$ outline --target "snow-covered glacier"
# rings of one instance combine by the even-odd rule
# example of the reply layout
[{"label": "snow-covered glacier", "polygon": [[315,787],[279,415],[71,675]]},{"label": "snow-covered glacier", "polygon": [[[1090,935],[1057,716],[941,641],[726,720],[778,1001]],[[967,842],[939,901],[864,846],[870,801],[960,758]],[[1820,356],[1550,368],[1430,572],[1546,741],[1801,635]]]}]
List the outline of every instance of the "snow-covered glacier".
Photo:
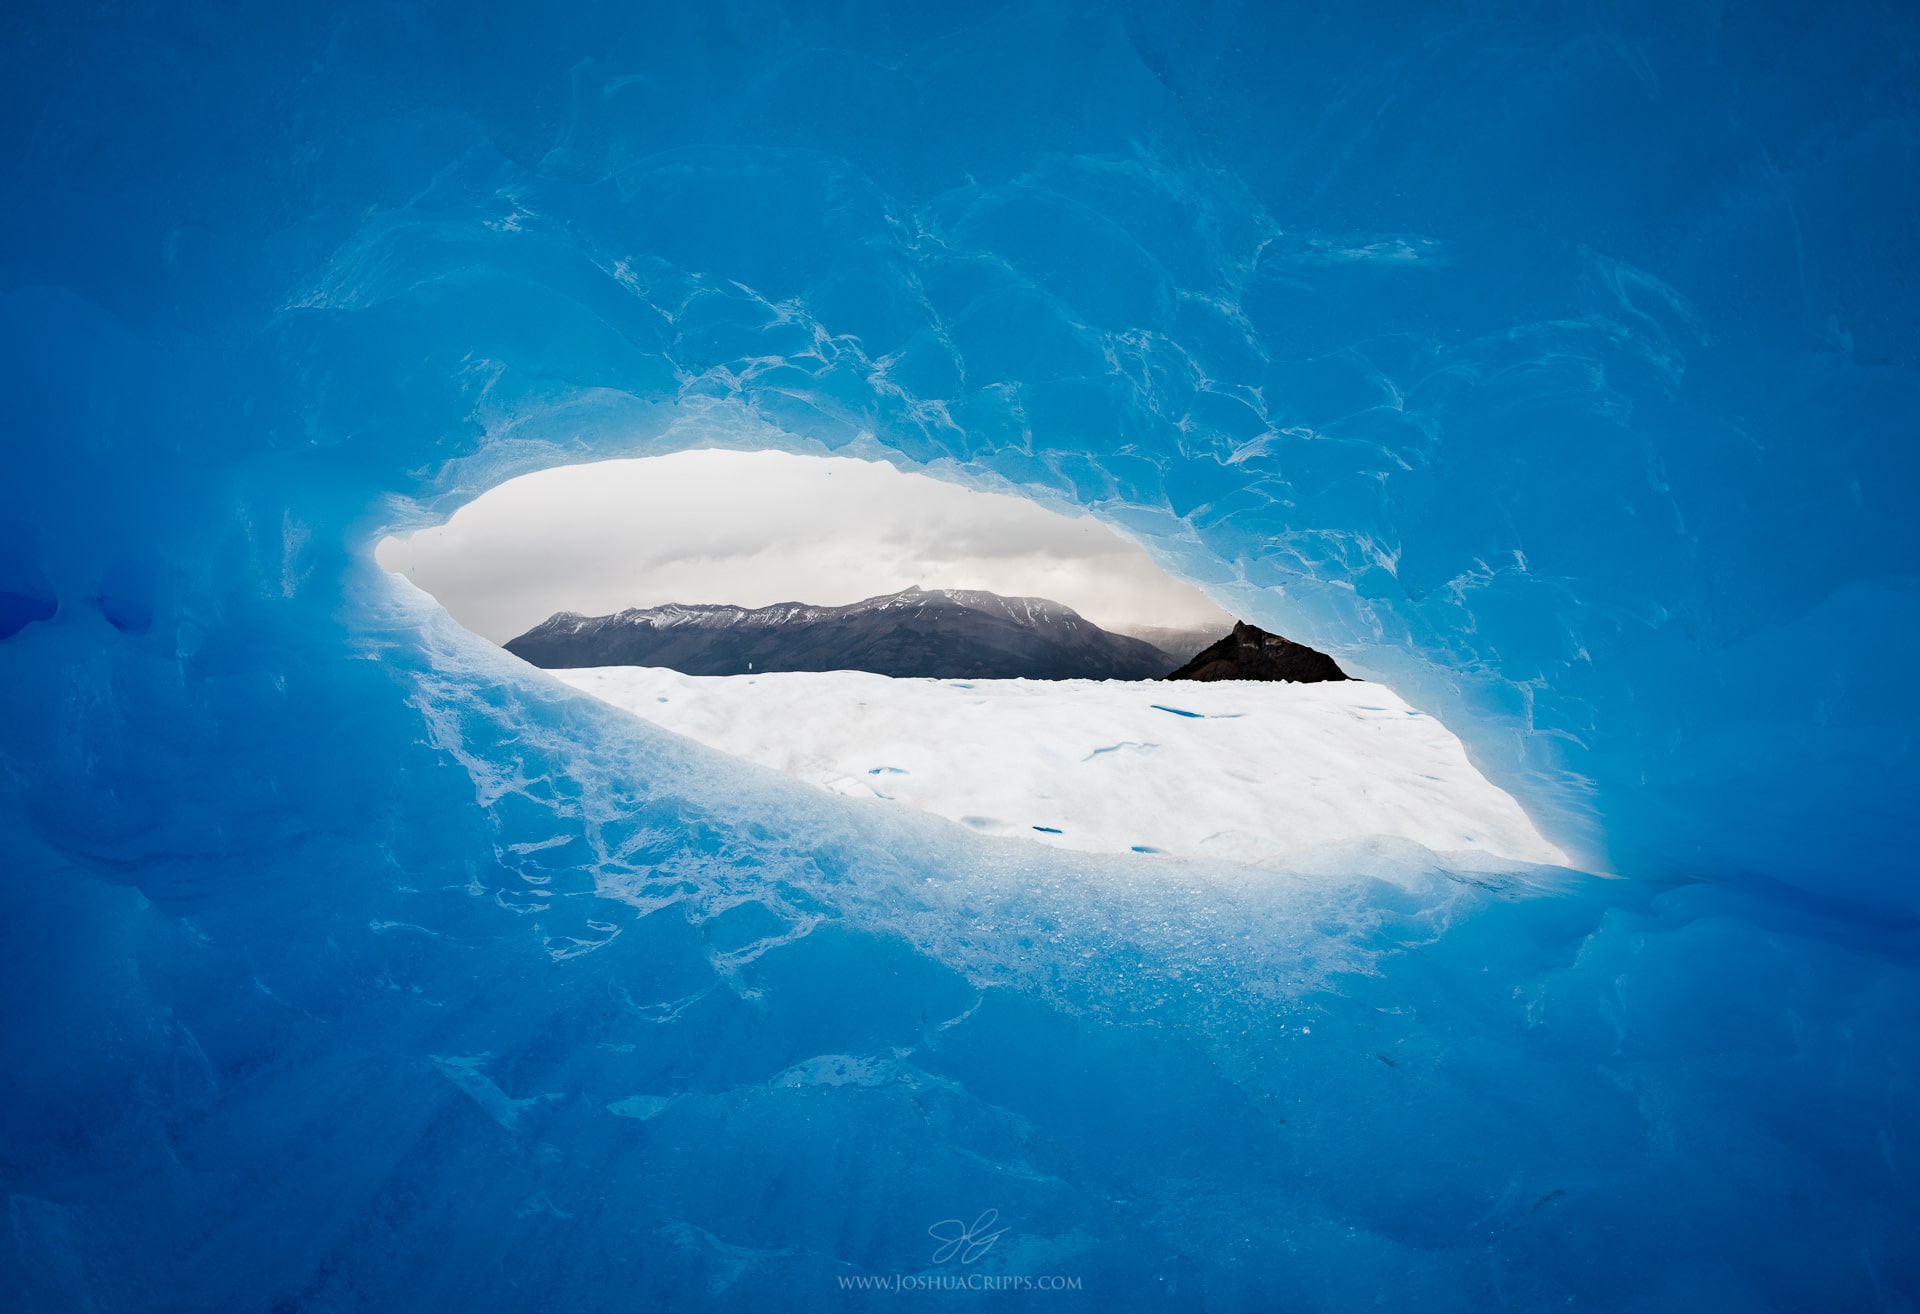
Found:
[{"label": "snow-covered glacier", "polygon": [[1561,866],[1568,856],[1540,836],[1516,801],[1474,771],[1456,737],[1379,686],[1350,680],[1306,685],[1244,681],[1170,685],[1153,680],[897,679],[862,671],[782,672],[752,676],[691,676],[660,667],[616,666],[553,670],[553,678],[675,733],[849,798],[929,811],[981,833],[1090,853],[1149,853],[1282,870],[1334,866],[1349,873],[1373,868],[1363,847],[1404,840],[1433,854]]},{"label": "snow-covered glacier", "polygon": [[[1,40],[0,373],[7,399],[0,499],[0,1018],[0,1305],[10,1310],[850,1309],[904,1300],[1106,1309],[1910,1309],[1920,1282],[1920,883],[1914,878],[1917,376],[1915,14],[1892,4],[1407,5],[335,4],[17,6]],[[1285,883],[992,842],[936,817],[855,806],[653,730],[529,671],[378,570],[372,547],[533,468],[699,445],[858,455],[1098,514],[1248,620],[1315,645],[1445,725],[1572,866],[1493,870],[1405,851]]]}]

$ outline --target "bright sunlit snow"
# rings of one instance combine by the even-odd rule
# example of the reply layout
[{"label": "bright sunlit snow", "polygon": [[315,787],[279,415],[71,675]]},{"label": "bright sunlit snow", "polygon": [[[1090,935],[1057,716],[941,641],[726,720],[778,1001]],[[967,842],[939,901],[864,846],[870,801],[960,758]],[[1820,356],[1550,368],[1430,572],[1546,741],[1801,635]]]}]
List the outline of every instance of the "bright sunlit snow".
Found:
[{"label": "bright sunlit snow", "polygon": [[1146,851],[1260,864],[1285,863],[1321,846],[1385,837],[1411,840],[1435,851],[1475,850],[1508,859],[1560,865],[1567,857],[1538,833],[1516,802],[1473,769],[1457,737],[1377,683],[1313,684],[897,679],[854,671],[698,678],[659,668],[604,667],[549,672],[576,688],[692,739],[844,795],[889,800],[947,817],[983,832],[1094,852]]}]

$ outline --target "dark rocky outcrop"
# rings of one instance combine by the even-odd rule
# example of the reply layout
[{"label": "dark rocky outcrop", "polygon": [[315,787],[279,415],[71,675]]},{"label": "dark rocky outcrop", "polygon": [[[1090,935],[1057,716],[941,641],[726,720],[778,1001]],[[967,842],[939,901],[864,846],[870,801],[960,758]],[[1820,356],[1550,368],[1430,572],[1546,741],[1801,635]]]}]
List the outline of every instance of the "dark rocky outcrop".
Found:
[{"label": "dark rocky outcrop", "polygon": [[1230,634],[1200,652],[1165,679],[1209,681],[1238,680],[1308,682],[1341,681],[1349,678],[1328,655],[1240,621]]},{"label": "dark rocky outcrop", "polygon": [[1166,670],[1166,656],[1151,643],[1107,632],[1061,604],[1038,598],[1010,598],[982,591],[915,589],[837,607],[791,603],[762,608],[670,605],[593,618],[562,612],[505,644],[506,649],[539,667],[562,668],[622,665],[665,667],[697,676],[783,671],[863,670],[895,677],[1152,680]]}]

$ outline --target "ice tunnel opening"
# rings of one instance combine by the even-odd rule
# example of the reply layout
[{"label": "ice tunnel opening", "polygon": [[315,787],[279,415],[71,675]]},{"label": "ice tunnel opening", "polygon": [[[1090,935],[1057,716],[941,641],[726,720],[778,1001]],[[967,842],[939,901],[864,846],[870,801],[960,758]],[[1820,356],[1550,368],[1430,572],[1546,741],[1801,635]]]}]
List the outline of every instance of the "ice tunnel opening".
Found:
[{"label": "ice tunnel opening", "polygon": [[1142,547],[1088,514],[1071,515],[1009,492],[986,491],[874,460],[766,449],[695,447],[665,454],[548,467],[498,483],[436,525],[386,537],[375,547],[378,561],[434,595],[465,628],[504,645],[560,611],[589,616],[631,608],[710,603],[756,608],[783,603],[836,607],[915,586],[1041,597],[1073,607],[1084,619],[1113,633],[1157,636],[1177,664],[1193,654],[1176,645],[1221,637],[1236,618],[1201,589],[1159,567]]},{"label": "ice tunnel opening", "polygon": [[1383,844],[1525,864],[1569,865],[1514,797],[1483,776],[1451,730],[1380,683],[1348,678],[1329,657],[1253,627],[1101,520],[870,459],[697,446],[660,455],[543,468],[498,483],[440,522],[382,538],[375,560],[432,596],[455,622],[571,688],[656,727],[844,797],[933,813],[978,834],[1064,849],[1280,868]]}]

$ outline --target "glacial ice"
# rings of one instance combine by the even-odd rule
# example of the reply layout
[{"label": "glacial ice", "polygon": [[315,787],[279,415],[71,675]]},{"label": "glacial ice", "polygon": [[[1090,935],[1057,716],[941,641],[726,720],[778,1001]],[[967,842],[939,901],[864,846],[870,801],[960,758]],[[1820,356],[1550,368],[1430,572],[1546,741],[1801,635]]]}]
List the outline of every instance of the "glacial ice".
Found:
[{"label": "glacial ice", "polygon": [[1177,685],[1190,710],[1153,702],[1169,687],[1155,682],[896,679],[861,671],[779,672],[750,677],[697,677],[657,667],[555,669],[550,676],[677,734],[850,798],[898,802],[986,832],[1087,852],[1150,852],[1282,868],[1330,848],[1348,849],[1350,875],[1368,871],[1365,848],[1401,840],[1437,853],[1487,856],[1522,864],[1566,864],[1567,856],[1542,838],[1517,803],[1472,769],[1457,738],[1377,685],[1351,681],[1313,684],[1239,682]]},{"label": "glacial ice", "polygon": [[[1912,840],[1915,634],[1915,15],[1905,8],[1638,1],[1595,7],[971,5],[160,6],[29,6],[7,24],[0,362],[7,404],[0,514],[0,952],[10,1003],[0,1015],[0,1303],[12,1311],[857,1308],[840,1277],[932,1271],[930,1226],[993,1211],[1003,1235],[969,1272],[1075,1275],[1082,1290],[979,1297],[1049,1309],[1905,1309],[1920,1286],[1920,994]],[[1246,619],[1321,647],[1458,734],[1472,761],[1590,874],[1469,869],[1414,848],[1299,880],[1141,879],[1138,860],[1001,845],[915,813],[855,807],[637,724],[518,666],[376,568],[372,547],[535,467],[708,444],[863,456],[1097,513]]]}]

